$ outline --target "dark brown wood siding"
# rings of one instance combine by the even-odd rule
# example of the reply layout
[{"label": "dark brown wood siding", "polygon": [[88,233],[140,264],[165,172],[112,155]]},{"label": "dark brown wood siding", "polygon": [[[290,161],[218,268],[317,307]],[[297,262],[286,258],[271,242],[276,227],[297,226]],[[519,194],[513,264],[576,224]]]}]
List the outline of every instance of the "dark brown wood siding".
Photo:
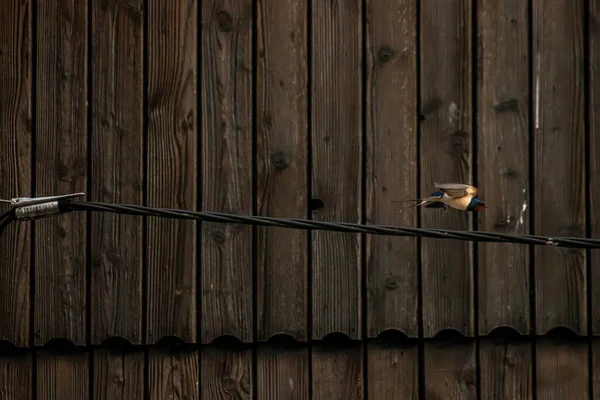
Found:
[{"label": "dark brown wood siding", "polygon": [[[86,192],[86,200],[271,217],[556,236],[598,236],[598,194],[596,168],[600,155],[598,53],[599,1],[537,0],[333,0],[329,1],[255,0],[60,0],[54,1],[6,0],[0,11],[0,199]],[[145,398],[435,399],[599,398],[599,333],[598,250],[588,250],[304,230],[75,211],[33,222],[12,222],[0,236],[0,399]],[[413,207],[400,201],[429,196],[438,181],[476,184],[487,208],[478,214]]]}]

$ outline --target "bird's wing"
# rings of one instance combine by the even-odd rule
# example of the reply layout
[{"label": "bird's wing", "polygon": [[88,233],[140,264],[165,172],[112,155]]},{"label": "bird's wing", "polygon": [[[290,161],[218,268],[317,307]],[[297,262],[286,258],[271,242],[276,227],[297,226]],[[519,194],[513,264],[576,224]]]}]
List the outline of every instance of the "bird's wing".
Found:
[{"label": "bird's wing", "polygon": [[471,195],[473,196],[477,195],[478,190],[474,186],[465,184],[457,183],[434,183],[435,188],[445,193],[449,196],[455,198],[459,198],[467,195]]}]

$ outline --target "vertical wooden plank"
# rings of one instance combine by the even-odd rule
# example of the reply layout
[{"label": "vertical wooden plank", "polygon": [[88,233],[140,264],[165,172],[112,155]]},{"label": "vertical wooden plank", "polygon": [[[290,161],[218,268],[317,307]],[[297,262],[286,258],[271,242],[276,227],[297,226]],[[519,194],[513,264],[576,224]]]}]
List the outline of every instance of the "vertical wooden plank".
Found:
[{"label": "vertical wooden plank", "polygon": [[[535,233],[550,236],[585,236],[585,164],[583,66],[583,2],[575,2],[568,0],[533,0],[534,55],[533,71],[535,130],[533,140],[535,163],[534,199]],[[537,246],[535,252],[536,321],[537,333],[542,334],[557,326],[568,327],[578,334],[583,334],[587,331],[586,294],[586,274],[585,251],[581,250]]]},{"label": "vertical wooden plank", "polygon": [[412,345],[403,346],[395,343],[387,343],[379,341],[369,343],[367,352],[368,356],[367,376],[368,398],[375,399],[419,399],[419,373],[418,369],[419,359],[418,346]]},{"label": "vertical wooden plank", "polygon": [[204,347],[201,354],[202,360],[200,376],[201,378],[201,398],[206,399],[252,399],[252,383],[253,379],[252,358],[252,351],[248,350],[234,349],[230,347],[222,347],[211,344],[211,345]]},{"label": "vertical wooden plank", "polygon": [[592,392],[594,395],[594,399],[600,398],[600,338],[594,337],[591,342],[592,358],[592,365],[590,369],[590,373],[592,373],[592,383],[593,385]]},{"label": "vertical wooden plank", "polygon": [[363,399],[364,384],[363,379],[364,373],[363,368],[362,345],[338,346],[318,345],[313,347],[312,352],[312,375],[313,399],[318,400],[352,400]]},{"label": "vertical wooden plank", "polygon": [[37,391],[36,398],[48,400],[81,399],[88,398],[89,394],[89,357],[88,353],[56,354],[44,351],[39,351],[37,361]]},{"label": "vertical wooden plank", "polygon": [[[315,1],[312,5],[312,66],[311,109],[312,197],[323,201],[323,208],[312,213],[313,219],[323,221],[360,222],[361,215],[362,103],[361,79],[362,71],[362,2],[358,0],[340,1]],[[361,264],[360,235],[319,231],[312,233],[312,254],[313,338],[320,339],[332,332],[343,333],[354,339],[360,337],[361,311],[360,291]]]},{"label": "vertical wooden plank", "polygon": [[[435,190],[432,184],[456,182],[472,184],[472,118],[471,17],[472,9],[470,0],[444,0],[435,2],[427,1],[421,3],[421,141],[420,151],[421,169],[421,193],[417,196],[427,196]],[[433,336],[443,329],[452,328],[465,335],[470,335],[474,333],[473,316],[472,243],[431,239],[422,239],[423,316],[425,337]],[[471,230],[471,213],[449,210],[444,216],[442,209],[430,209],[422,208],[422,227],[430,227],[463,230]]]},{"label": "vertical wooden plank", "polygon": [[[197,163],[196,158],[196,54],[197,0],[190,0],[174,3],[167,0],[149,1],[148,18],[148,134],[147,189],[149,206],[196,210]],[[195,342],[196,338],[196,221],[148,218],[148,328],[147,341],[154,344],[165,335],[176,336],[187,342]]]},{"label": "vertical wooden plank", "polygon": [[[223,1],[219,0],[207,0],[202,3],[202,33],[201,37],[202,61],[201,71],[202,119],[202,210],[248,215],[253,212],[252,139],[252,0]],[[232,335],[245,342],[253,341],[253,284],[252,227],[245,225],[227,225],[220,223],[202,223],[202,284],[202,342],[207,343],[222,335]]]},{"label": "vertical wooden plank", "polygon": [[266,344],[268,345],[262,345],[258,348],[257,361],[256,381],[258,382],[257,395],[257,399],[275,399],[298,400],[309,399],[309,391],[310,385],[308,365],[308,349],[304,347],[294,346],[281,346]]},{"label": "vertical wooden plank", "polygon": [[127,352],[98,349],[94,354],[94,370],[93,380],[94,400],[107,400],[111,399],[132,400],[142,400],[144,393],[144,354],[142,351],[134,352]]},{"label": "vertical wooden plank", "polygon": [[[378,1],[368,0],[367,33],[368,70],[367,75],[367,144],[366,201],[367,219],[369,223],[414,226],[416,222],[416,208],[394,210],[392,200],[411,199],[415,197],[417,185],[417,102],[417,63],[416,46],[417,2],[413,0],[394,0]],[[369,236],[367,250],[368,335],[373,338],[386,329],[397,329],[409,336],[417,336],[418,266],[418,251],[416,238],[376,236]]]},{"label": "vertical wooden plank", "polygon": [[[58,0],[37,2],[37,29],[36,102],[37,106],[36,159],[36,177],[35,196],[44,196],[86,191],[87,167],[87,1]],[[86,245],[87,225],[85,213],[72,213],[36,221],[35,248],[35,290],[34,345],[41,345],[54,338],[64,338],[78,345],[86,344]]]},{"label": "vertical wooden plank", "polygon": [[[5,199],[31,195],[31,148],[32,119],[31,110],[32,62],[31,1],[11,0],[4,3],[0,19],[0,83],[0,143],[4,143],[0,160],[0,176],[2,180],[0,187],[0,198]],[[30,305],[29,293],[30,281],[30,224],[19,223],[6,228],[0,237],[0,293],[0,321],[0,340],[7,340],[20,348],[29,345]],[[5,204],[0,207],[0,214],[8,209]]]},{"label": "vertical wooden plank", "polygon": [[476,399],[476,389],[477,381],[476,376],[475,341],[471,339],[461,340],[436,340],[425,344],[425,384],[426,398],[455,400],[456,399]]},{"label": "vertical wooden plank", "polygon": [[[481,0],[478,6],[478,68],[477,72],[478,92],[478,133],[478,188],[488,201],[486,210],[481,215],[480,229],[511,234],[529,234],[529,209],[530,205],[529,184],[529,82],[528,37],[529,22],[527,2],[518,0],[503,1]],[[529,246],[495,243],[479,243],[479,333],[486,334],[499,326],[510,326],[522,334],[529,333],[530,325],[529,310]]]},{"label": "vertical wooden plank", "polygon": [[198,377],[200,365],[199,360],[199,354],[197,351],[175,350],[171,351],[163,349],[152,348],[149,352],[148,365],[148,370],[149,398],[153,400],[172,399],[179,399],[200,400],[200,390]]},{"label": "vertical wooden plank", "polygon": [[[258,0],[257,35],[257,129],[257,210],[260,215],[275,217],[288,217],[307,218],[307,131],[308,127],[307,108],[307,2],[272,0]],[[305,231],[279,228],[257,228],[257,300],[258,340],[266,340],[278,333],[288,334],[299,340],[307,340],[306,322],[307,318],[307,235]]]},{"label": "vertical wooden plank", "polygon": [[[590,212],[589,221],[591,229],[591,237],[600,237],[600,176],[595,172],[600,170],[600,51],[600,0],[590,0],[589,5],[589,28],[586,32],[589,36],[589,64],[585,67],[589,72],[589,138],[590,142],[589,149],[590,160],[588,173],[590,196]],[[592,289],[589,295],[592,296],[591,304],[596,305],[600,304],[600,268],[592,267],[590,276]],[[595,335],[600,334],[600,309],[596,306],[587,311],[592,313],[592,330]],[[593,249],[590,253],[590,262],[592,266],[600,266],[600,251]]]},{"label": "vertical wooden plank", "polygon": [[[143,4],[142,0],[102,3],[98,1],[92,2],[92,84],[92,192],[90,196],[95,202],[142,204],[143,165],[142,96],[142,44]],[[92,213],[91,227],[92,259],[91,284],[92,344],[99,344],[110,336],[119,336],[137,344],[143,341],[141,329],[142,301],[142,220],[138,217],[107,213]]]},{"label": "vertical wooden plank", "polygon": [[499,337],[488,337],[481,339],[480,350],[481,400],[490,400],[533,399],[532,384],[532,344],[524,340],[512,340]]},{"label": "vertical wooden plank", "polygon": [[33,376],[32,375],[32,353],[24,353],[26,354],[4,356],[0,357],[0,398],[7,399],[32,400],[34,396],[32,389]]},{"label": "vertical wooden plank", "polygon": [[589,394],[588,345],[584,338],[579,338],[555,340],[541,337],[537,342],[536,365],[536,399],[588,399]]}]

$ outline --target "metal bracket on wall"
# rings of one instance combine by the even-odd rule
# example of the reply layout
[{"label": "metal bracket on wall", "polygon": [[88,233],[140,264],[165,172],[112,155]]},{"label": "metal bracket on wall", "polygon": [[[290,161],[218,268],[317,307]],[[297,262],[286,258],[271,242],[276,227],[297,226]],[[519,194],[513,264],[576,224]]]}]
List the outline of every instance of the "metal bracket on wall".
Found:
[{"label": "metal bracket on wall", "polygon": [[17,220],[31,220],[64,212],[60,204],[75,198],[85,196],[85,193],[81,192],[79,193],[75,193],[62,195],[28,198],[30,197],[19,197],[8,200],[0,199],[0,202],[9,204],[14,211]]}]

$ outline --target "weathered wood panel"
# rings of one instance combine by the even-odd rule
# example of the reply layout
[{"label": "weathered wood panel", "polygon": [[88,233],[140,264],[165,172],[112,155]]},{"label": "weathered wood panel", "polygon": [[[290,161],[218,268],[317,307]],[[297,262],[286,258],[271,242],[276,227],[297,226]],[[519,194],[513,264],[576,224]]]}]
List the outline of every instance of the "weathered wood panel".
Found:
[{"label": "weathered wood panel", "polygon": [[[122,1],[105,4],[97,1],[91,3],[92,44],[91,53],[92,96],[91,111],[92,115],[91,162],[92,192],[89,197],[96,202],[142,204],[143,166],[143,142],[142,119],[143,115],[142,48],[142,1],[128,2]],[[91,221],[91,296],[92,344],[98,344],[112,335],[123,337],[136,344],[142,343],[142,218],[117,214],[94,212]]]},{"label": "weathered wood panel", "polygon": [[206,399],[251,399],[253,391],[253,379],[252,354],[252,350],[230,349],[219,346],[212,345],[203,348],[201,355],[202,362],[200,375],[201,383],[201,398]]},{"label": "weathered wood panel", "polygon": [[[362,63],[362,3],[356,0],[333,2],[314,2],[312,6],[311,125],[311,177],[312,197],[321,201],[324,207],[313,211],[312,219],[326,221],[361,222],[362,166],[362,94],[361,85]],[[332,332],[343,333],[354,339],[361,336],[361,240],[358,234],[323,232],[312,232],[312,288],[313,338],[320,339]]]},{"label": "weathered wood panel", "polygon": [[591,343],[591,351],[592,359],[590,360],[592,364],[590,370],[591,375],[592,373],[592,380],[591,382],[593,386],[591,389],[594,396],[593,398],[596,399],[600,398],[600,341],[598,338],[594,338]]},{"label": "weathered wood panel", "polygon": [[[31,109],[32,97],[32,7],[30,1],[12,0],[4,3],[0,19],[0,83],[0,143],[2,143],[2,157],[0,157],[0,199],[6,199],[31,195],[32,113]],[[29,342],[30,316],[30,257],[31,251],[30,224],[21,223],[12,225],[3,231],[0,237],[0,299],[0,322],[0,340],[7,340],[17,346],[27,346]],[[0,213],[7,210],[7,204],[2,204],[0,209]]]},{"label": "weathered wood panel", "polygon": [[[421,173],[419,197],[427,196],[435,190],[432,184],[448,182],[472,183],[472,67],[471,36],[472,2],[468,0],[445,0],[436,2],[428,1],[421,3],[420,23],[421,31],[420,45],[421,53],[421,132],[420,153]],[[422,239],[422,271],[424,335],[429,338],[444,329],[451,328],[469,336],[474,332],[473,311],[472,243],[434,239]],[[471,214],[450,209],[444,216],[442,209],[430,209],[422,208],[422,227],[430,227],[463,230],[472,229]]]},{"label": "weathered wood panel", "polygon": [[[588,179],[590,191],[590,211],[589,220],[591,237],[596,238],[600,236],[600,177],[597,172],[600,168],[600,48],[600,1],[593,0],[589,3],[589,28],[587,32],[589,39],[588,49],[589,53],[589,62],[586,66],[589,72],[589,106],[589,153],[590,159],[589,164]],[[600,334],[600,281],[600,258],[600,250],[594,250],[590,251],[591,274],[590,278],[592,289],[590,294],[592,306],[588,312],[592,312],[592,328],[594,336]]]},{"label": "weathered wood panel", "polygon": [[[225,1],[207,0],[202,2],[201,66],[202,146],[202,210],[248,215],[253,212],[252,135],[252,0]],[[202,343],[210,342],[223,334],[233,335],[243,341],[251,341],[253,337],[253,286],[252,227],[245,225],[231,225],[211,223],[202,223],[201,297],[202,321]]]},{"label": "weathered wood panel", "polygon": [[30,400],[34,398],[33,387],[33,376],[32,353],[26,353],[20,355],[0,356],[0,398],[5,399],[9,399]]},{"label": "weathered wood panel", "polygon": [[312,398],[318,400],[356,400],[364,398],[364,375],[363,364],[362,345],[338,346],[317,345],[312,348]]},{"label": "weathered wood panel", "polygon": [[89,354],[84,352],[68,354],[56,354],[44,351],[40,351],[37,355],[36,384],[37,393],[35,398],[42,399],[53,400],[76,399],[84,399],[89,397],[89,384],[90,377],[89,372]]},{"label": "weathered wood panel", "polygon": [[256,379],[257,385],[257,399],[279,399],[300,400],[309,399],[310,390],[309,369],[309,350],[305,347],[301,347],[266,345],[258,346]]},{"label": "weathered wood panel", "polygon": [[532,378],[533,369],[532,360],[532,343],[524,340],[513,340],[500,336],[481,338],[479,351],[480,373],[480,391],[482,400],[494,400],[533,399]]},{"label": "weathered wood panel", "polygon": [[[529,234],[530,197],[529,192],[529,84],[528,35],[529,22],[527,2],[516,0],[504,1],[482,0],[477,7],[478,33],[477,93],[478,105],[477,133],[478,187],[487,206],[481,214],[480,230],[517,234]],[[510,326],[522,334],[530,333],[530,311],[529,246],[500,243],[479,243],[479,272],[479,334],[487,334],[496,327]]]},{"label": "weathered wood panel", "polygon": [[[417,3],[413,0],[398,1],[394,0],[380,1],[369,0],[367,6],[367,77],[366,116],[367,120],[366,177],[365,184],[367,193],[366,200],[367,223],[406,226],[416,226],[416,208],[397,209],[391,201],[415,198],[417,190],[417,62],[416,47]],[[409,336],[417,337],[418,269],[417,239],[408,237],[376,236],[367,235],[367,332],[370,337],[375,337],[385,329],[396,329]]]},{"label": "weathered wood panel", "polygon": [[[257,151],[257,214],[272,217],[288,217],[307,218],[307,131],[308,127],[307,108],[307,3],[288,0],[260,0],[257,4],[257,81],[256,85]],[[307,235],[306,231],[278,228],[257,228],[257,300],[258,340],[266,340],[278,333],[288,334],[299,340],[307,340],[307,277]]]},{"label": "weathered wood panel", "polygon": [[198,351],[158,349],[154,348],[149,351],[148,362],[148,376],[149,398],[154,400],[171,399],[182,399],[197,400],[201,399],[198,375],[200,367]]},{"label": "weathered wood panel", "polygon": [[108,400],[112,399],[131,400],[142,400],[144,395],[144,386],[145,360],[144,351],[128,352],[100,349],[94,352],[93,359],[94,364],[93,369],[93,384],[94,400]]},{"label": "weathered wood panel", "polygon": [[[44,196],[86,191],[87,179],[87,96],[88,92],[87,77],[87,1],[58,0],[49,2],[44,1],[37,3],[36,116],[35,196]],[[86,344],[86,236],[88,228],[85,213],[73,213],[35,221],[35,264],[34,345],[41,345],[54,338],[65,338],[78,345]]]},{"label": "weathered wood panel", "polygon": [[475,340],[469,339],[464,341],[456,340],[449,341],[441,340],[425,343],[425,358],[424,362],[425,384],[425,391],[428,399],[476,399],[477,386],[476,371]]},{"label": "weathered wood panel", "polygon": [[367,398],[372,399],[419,399],[419,354],[417,345],[409,345],[405,346],[378,341],[369,343],[367,354],[368,359],[366,380],[368,389]]},{"label": "weathered wood panel", "polygon": [[[185,209],[191,210],[196,209],[197,174],[196,121],[196,54],[197,4],[196,0],[173,3],[167,0],[150,1],[148,12],[148,124],[147,197],[149,206]],[[154,343],[167,334],[176,336],[187,342],[196,342],[196,222],[189,221],[148,218],[148,263],[147,284],[148,320],[147,342]]]},{"label": "weathered wood panel", "polygon": [[588,399],[589,393],[588,346],[585,339],[553,340],[546,338],[538,338],[536,345],[536,399]]},{"label": "weathered wood panel", "polygon": [[[533,73],[535,129],[533,139],[534,159],[534,211],[535,233],[550,236],[585,236],[585,152],[584,127],[583,2],[573,2],[569,0],[534,0],[533,5]],[[582,335],[587,331],[585,251],[581,250],[537,246],[535,253],[536,320],[537,334],[543,334],[557,326],[565,326]]]}]

